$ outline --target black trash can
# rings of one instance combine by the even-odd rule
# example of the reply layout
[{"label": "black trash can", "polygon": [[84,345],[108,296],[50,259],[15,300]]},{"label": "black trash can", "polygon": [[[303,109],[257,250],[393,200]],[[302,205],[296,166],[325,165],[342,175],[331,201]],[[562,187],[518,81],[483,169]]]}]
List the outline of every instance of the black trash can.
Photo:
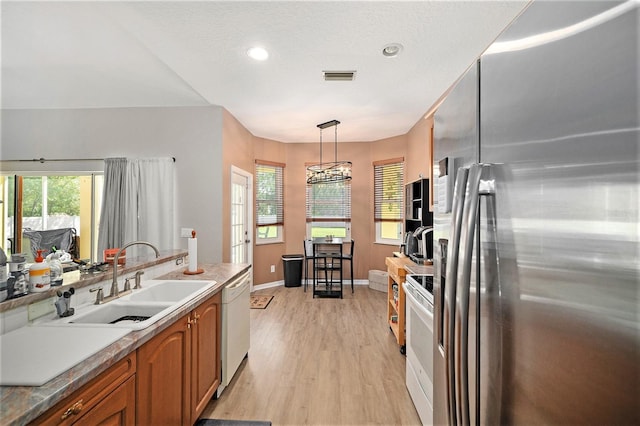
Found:
[{"label": "black trash can", "polygon": [[284,275],[285,287],[297,287],[301,286],[302,274],[302,269],[304,257],[302,254],[294,254],[290,255],[283,255],[282,257],[284,268]]}]

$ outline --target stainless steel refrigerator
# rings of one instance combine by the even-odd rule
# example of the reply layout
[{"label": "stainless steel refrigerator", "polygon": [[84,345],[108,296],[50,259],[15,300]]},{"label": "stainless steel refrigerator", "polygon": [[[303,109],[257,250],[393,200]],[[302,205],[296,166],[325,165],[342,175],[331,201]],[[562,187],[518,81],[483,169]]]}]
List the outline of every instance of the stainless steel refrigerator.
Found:
[{"label": "stainless steel refrigerator", "polygon": [[435,424],[515,424],[538,425],[565,424],[640,424],[640,326],[639,109],[638,105],[639,17],[638,2],[532,2],[458,82],[434,115],[434,249],[435,253],[434,414]]}]

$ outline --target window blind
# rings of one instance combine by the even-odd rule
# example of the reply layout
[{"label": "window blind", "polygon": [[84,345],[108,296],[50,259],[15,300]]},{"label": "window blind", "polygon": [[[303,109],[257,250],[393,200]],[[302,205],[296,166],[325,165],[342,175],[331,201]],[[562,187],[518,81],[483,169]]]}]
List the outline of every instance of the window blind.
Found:
[{"label": "window blind", "polygon": [[306,222],[351,222],[351,185],[349,180],[345,182],[334,182],[323,184],[307,184],[306,189]]},{"label": "window blind", "polygon": [[256,166],[255,172],[256,180],[256,227],[270,225],[284,225],[284,209],[283,178],[284,164],[260,160],[255,160]]},{"label": "window blind", "polygon": [[402,222],[404,192],[403,188],[404,176],[404,158],[396,158],[387,160],[379,161],[373,163],[374,169],[374,221],[378,222],[381,221]]}]

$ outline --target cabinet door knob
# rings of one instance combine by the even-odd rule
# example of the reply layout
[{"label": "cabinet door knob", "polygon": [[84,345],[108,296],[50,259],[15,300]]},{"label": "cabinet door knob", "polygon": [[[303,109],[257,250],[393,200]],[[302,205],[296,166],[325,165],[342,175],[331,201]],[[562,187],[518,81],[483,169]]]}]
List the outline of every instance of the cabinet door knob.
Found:
[{"label": "cabinet door knob", "polygon": [[76,415],[80,413],[82,411],[83,407],[83,400],[81,399],[75,403],[64,412],[61,417],[61,421],[66,419],[72,415]]},{"label": "cabinet door knob", "polygon": [[198,313],[194,311],[194,324],[199,320],[200,316],[201,315],[197,314]]},{"label": "cabinet door knob", "polygon": [[195,324],[195,321],[191,319],[190,315],[187,320],[187,328],[190,329],[192,324]]}]

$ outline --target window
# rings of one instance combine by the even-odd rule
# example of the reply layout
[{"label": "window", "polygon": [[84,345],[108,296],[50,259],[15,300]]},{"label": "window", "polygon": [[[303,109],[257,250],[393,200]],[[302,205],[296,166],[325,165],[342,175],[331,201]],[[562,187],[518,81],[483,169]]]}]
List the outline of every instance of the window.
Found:
[{"label": "window", "polygon": [[41,175],[21,173],[21,174],[0,176],[0,208],[2,213],[1,246],[7,254],[23,252],[31,262],[31,240],[22,233],[26,230],[39,231],[67,228],[74,228],[79,258],[97,261],[97,237],[102,194],[103,174],[67,174],[61,173]]},{"label": "window", "polygon": [[284,164],[260,160],[256,160],[256,167],[255,171],[256,181],[256,244],[261,244],[279,242],[283,242],[284,209],[283,206],[284,199],[283,192],[283,178]]},{"label": "window", "polygon": [[376,230],[376,242],[395,245],[400,244],[402,237],[403,189],[404,175],[404,158],[396,158],[387,160],[379,161],[373,163],[374,169],[374,218]]},{"label": "window", "polygon": [[307,232],[308,238],[323,237],[329,235],[345,238],[351,238],[350,228],[351,216],[351,185],[350,181],[342,181],[323,184],[306,185],[306,212]]}]

